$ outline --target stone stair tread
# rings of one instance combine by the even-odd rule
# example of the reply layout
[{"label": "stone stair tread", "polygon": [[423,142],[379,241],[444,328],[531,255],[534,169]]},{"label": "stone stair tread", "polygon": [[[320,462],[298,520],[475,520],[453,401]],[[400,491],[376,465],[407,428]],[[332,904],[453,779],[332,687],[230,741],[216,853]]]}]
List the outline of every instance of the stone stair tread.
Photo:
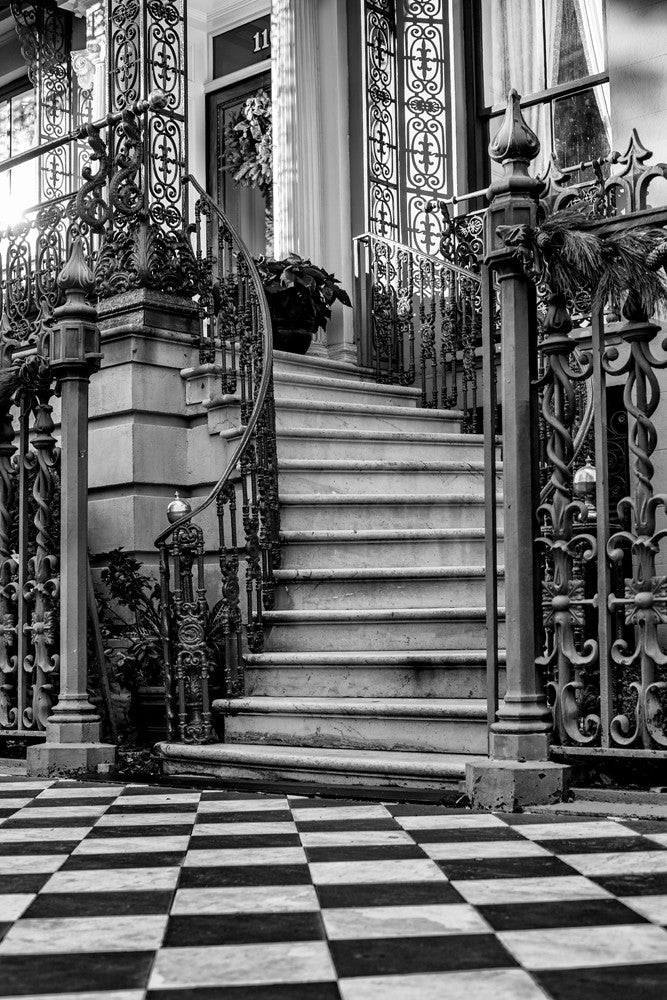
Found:
[{"label": "stone stair tread", "polygon": [[[248,653],[244,658],[246,665],[269,664],[280,666],[323,665],[368,665],[435,666],[443,664],[458,665],[486,665],[486,652],[482,649],[468,650],[464,649],[426,650],[323,651],[307,652],[276,652]],[[502,650],[498,659],[504,661],[505,654]]]},{"label": "stone stair tread", "polygon": [[[288,529],[281,532],[281,540],[285,542],[298,541],[320,542],[353,541],[405,540],[434,539],[485,539],[485,532],[483,528],[420,528],[408,529],[404,528],[394,529],[390,528],[382,529],[325,529],[321,530],[309,529],[302,530]],[[498,531],[498,537],[502,537],[502,532]]]},{"label": "stone stair tread", "polygon": [[[281,505],[318,506],[329,506],[333,504],[353,506],[357,505],[408,506],[450,506],[465,504],[483,506],[485,501],[484,493],[464,493],[442,493],[438,494],[400,493],[281,493],[279,499]],[[502,495],[496,499],[502,503]]]},{"label": "stone stair tread", "polygon": [[411,718],[486,720],[487,715],[486,699],[453,698],[363,698],[246,696],[235,698],[221,698],[213,701],[212,708],[224,714],[312,715]]},{"label": "stone stair tread", "polygon": [[[354,567],[329,567],[282,569],[274,570],[274,580],[281,582],[295,582],[319,580],[341,581],[364,580],[419,579],[441,579],[445,580],[475,578],[485,579],[485,565],[447,565],[442,566]],[[504,575],[504,567],[498,567],[498,575]]]},{"label": "stone stair tread", "polygon": [[455,445],[483,446],[483,434],[466,434],[443,430],[442,432],[391,430],[359,430],[343,428],[322,428],[302,426],[279,428],[277,432],[279,437],[292,438],[306,437],[325,440],[345,440],[356,441],[361,440],[380,441],[419,442]]},{"label": "stone stair tread", "polygon": [[[483,620],[486,616],[486,608],[474,607],[433,608],[423,607],[346,609],[325,610],[321,609],[307,609],[266,611],[263,616],[266,624],[333,623],[338,622],[342,623],[388,621],[424,621]],[[501,618],[504,613],[504,609],[499,607],[498,613]]]},{"label": "stone stair tread", "polygon": [[[484,473],[484,461],[463,461],[459,460],[443,461],[425,461],[420,459],[411,461],[397,461],[386,459],[357,459],[299,458],[295,459],[285,458],[280,461],[280,471],[297,470],[328,470],[339,471],[348,470],[364,472],[366,471],[428,473],[468,471]],[[497,466],[498,472],[502,471],[502,466],[499,462]]]},{"label": "stone stair tread", "polygon": [[338,771],[348,774],[366,774],[371,773],[440,778],[464,778],[465,764],[475,762],[484,758],[465,754],[429,753],[404,751],[329,749],[309,747],[294,747],[278,744],[243,744],[233,743],[196,746],[163,742],[157,745],[156,750],[163,759],[175,758],[194,761],[244,764],[255,762],[269,767],[274,766],[279,767],[289,764],[296,769],[311,769],[319,771]]},{"label": "stone stair tread", "polygon": [[303,374],[289,371],[279,369],[274,371],[274,383],[288,383],[313,387],[336,389],[346,392],[353,388],[360,388],[371,397],[394,396],[414,400],[415,404],[421,397],[421,390],[417,388],[395,385],[381,384],[368,381],[356,381],[344,378],[337,378],[333,376],[325,376],[308,373]]},{"label": "stone stair tread", "polygon": [[[440,420],[448,422],[459,422],[466,416],[462,410],[454,410],[411,408],[372,401],[368,403],[359,403],[344,401],[314,400],[307,400],[297,397],[282,396],[276,399],[277,410],[281,408],[303,410],[307,412],[314,410],[333,413],[348,412],[356,414],[377,414],[385,416],[394,416],[401,419],[427,419]],[[372,383],[363,382],[364,386]]]}]

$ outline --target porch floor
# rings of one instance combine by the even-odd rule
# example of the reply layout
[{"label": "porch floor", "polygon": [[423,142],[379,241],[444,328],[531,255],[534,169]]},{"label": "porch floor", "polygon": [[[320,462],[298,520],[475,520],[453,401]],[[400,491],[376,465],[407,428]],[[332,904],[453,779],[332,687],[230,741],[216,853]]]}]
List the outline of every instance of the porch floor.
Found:
[{"label": "porch floor", "polygon": [[402,804],[88,782],[31,780],[9,773],[0,779],[0,996],[81,1000],[405,1000],[592,1000],[620,995],[626,1000],[663,999],[667,976],[667,824],[659,821],[545,814],[490,815],[426,804]]}]

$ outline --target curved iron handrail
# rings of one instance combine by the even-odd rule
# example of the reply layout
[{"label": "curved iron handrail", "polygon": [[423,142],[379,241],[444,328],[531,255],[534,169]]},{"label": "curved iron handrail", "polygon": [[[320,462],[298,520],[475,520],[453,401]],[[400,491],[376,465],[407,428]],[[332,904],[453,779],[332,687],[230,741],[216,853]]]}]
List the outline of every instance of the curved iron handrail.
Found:
[{"label": "curved iron handrail", "polygon": [[273,335],[270,314],[260,275],[253,259],[237,231],[224,212],[210,197],[192,175],[188,174],[184,177],[184,182],[191,184],[207,207],[219,217],[241,250],[258,294],[258,302],[262,316],[264,368],[254,406],[240,441],[224,471],[206,497],[198,506],[165,529],[155,540],[154,544],[157,548],[164,542],[181,526],[190,522],[214,502],[232,475],[248,445],[258,423],[272,377],[273,359]]}]

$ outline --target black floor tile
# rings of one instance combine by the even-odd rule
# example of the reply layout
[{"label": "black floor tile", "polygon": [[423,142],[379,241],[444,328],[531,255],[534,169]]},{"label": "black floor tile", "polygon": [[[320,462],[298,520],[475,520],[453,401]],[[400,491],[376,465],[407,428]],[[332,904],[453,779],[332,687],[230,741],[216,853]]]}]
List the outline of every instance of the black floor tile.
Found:
[{"label": "black floor tile", "polygon": [[299,798],[295,796],[288,795],[287,800],[292,808],[302,810],[323,808],[360,807],[369,806],[387,808],[384,804],[376,802],[365,802],[361,801],[357,798],[318,797],[306,798]]},{"label": "black floor tile", "polygon": [[193,827],[193,821],[186,824],[172,825],[142,825],[96,826],[89,832],[88,837],[95,839],[126,837],[136,838],[141,837],[172,836],[189,836]]},{"label": "black floor tile", "polygon": [[19,814],[7,819],[3,825],[3,829],[36,829],[66,827],[86,828],[93,825],[99,817],[95,816],[59,816],[41,817],[28,815],[30,809],[21,810]]},{"label": "black floor tile", "polygon": [[173,897],[173,891],[147,891],[52,893],[41,893],[32,902],[23,916],[33,918],[56,918],[168,914]]},{"label": "black floor tile", "polygon": [[181,869],[178,888],[218,887],[227,886],[246,886],[308,884],[312,883],[308,865],[261,865],[249,866],[237,865],[222,867],[185,867]]},{"label": "black floor tile", "polygon": [[273,984],[254,986],[218,987],[193,989],[159,990],[148,991],[147,1000],[340,1000],[340,993],[336,984],[332,982],[321,982],[319,983],[291,984]]},{"label": "black floor tile", "polygon": [[3,808],[0,804],[0,820],[11,817],[12,816],[19,811],[21,807]]},{"label": "black floor tile", "polygon": [[363,819],[306,821],[302,819],[295,820],[297,828],[300,832],[326,832],[349,831],[377,831],[398,830],[402,829],[398,823],[390,817],[386,819]]},{"label": "black floor tile", "polygon": [[546,903],[495,904],[476,907],[483,918],[497,931],[521,930],[566,927],[581,927],[639,923],[646,922],[644,918],[617,900],[609,899],[597,900],[568,900]]},{"label": "black floor tile", "polygon": [[225,835],[197,836],[190,841],[190,849],[225,849],[300,846],[301,842],[298,834],[294,834],[238,835],[233,835],[231,827],[229,836]]},{"label": "black floor tile", "polygon": [[196,823],[233,823],[274,822],[292,822],[292,812],[288,809],[277,809],[275,810],[257,810],[233,812],[199,812],[196,818]]},{"label": "black floor tile", "polygon": [[390,883],[375,883],[335,885],[320,885],[315,888],[322,908],[412,905],[463,903],[462,897],[449,883],[444,882]]},{"label": "black floor tile", "polygon": [[13,926],[12,922],[0,922],[0,942],[2,941],[5,935],[12,925]]},{"label": "black floor tile", "polygon": [[0,895],[7,893],[38,893],[51,877],[51,873],[35,873],[33,874],[0,875]]},{"label": "black floor tile", "polygon": [[173,814],[196,813],[197,804],[191,802],[181,803],[134,804],[129,796],[127,800],[116,799],[113,804],[106,811],[106,815],[111,816],[132,814],[130,815],[145,814],[149,823],[152,814]]},{"label": "black floor tile", "polygon": [[503,821],[511,825],[547,824],[576,823],[598,821],[598,817],[587,815],[559,814],[518,813],[509,813],[502,816]]},{"label": "black floor tile", "polygon": [[441,829],[430,829],[410,830],[408,834],[418,843],[426,843],[487,842],[523,841],[527,839],[510,827],[488,827],[486,828],[462,828],[457,830]]},{"label": "black floor tile", "polygon": [[667,873],[642,873],[636,874],[602,876],[596,877],[590,875],[589,879],[616,896],[649,895],[660,895],[667,894]]},{"label": "black floor tile", "polygon": [[411,974],[510,967],[517,966],[515,961],[492,934],[452,935],[328,942],[339,978],[362,976]]},{"label": "black floor tile", "polygon": [[37,808],[74,808],[99,812],[100,808],[105,808],[115,801],[117,795],[113,794],[103,798],[103,797],[91,799],[90,797],[55,798],[49,797],[44,798],[38,797],[34,798],[27,804],[23,808],[27,811]]},{"label": "black floor tile", "polygon": [[546,989],[554,1000],[609,1000],[616,997],[623,1000],[664,1000],[667,995],[667,963],[657,963],[650,965],[634,965],[537,972],[533,974],[542,987]]},{"label": "black floor tile", "polygon": [[201,796],[201,801],[231,801],[235,800],[264,802],[273,801],[284,803],[286,798],[284,795],[261,794],[245,791],[203,790]]},{"label": "black floor tile", "polygon": [[309,862],[385,861],[398,860],[423,859],[427,856],[419,847],[407,844],[379,846],[351,846],[343,845],[339,846],[311,847],[304,848]]},{"label": "black floor tile", "polygon": [[191,798],[196,790],[185,788],[167,788],[163,786],[137,786],[135,787],[126,787],[118,794],[118,799],[123,801],[134,796],[163,796],[167,794],[171,796],[186,796]]},{"label": "black floor tile", "polygon": [[252,914],[242,913],[227,915],[171,916],[164,943],[169,947],[193,947],[232,944],[319,940],[324,938],[324,932],[319,912],[303,912],[299,913],[262,913]]},{"label": "black floor tile", "polygon": [[667,833],[667,822],[664,820],[639,820],[623,819],[619,824],[620,828],[625,827],[636,832],[644,834],[662,834]]},{"label": "black floor tile", "polygon": [[391,815],[396,816],[441,815],[453,816],[460,815],[469,815],[470,811],[466,809],[451,808],[441,804],[425,803],[401,803],[397,804],[389,803],[385,803],[385,807]]},{"label": "black floor tile", "polygon": [[139,989],[144,988],[154,959],[154,952],[123,952],[71,954],[27,955],[0,955],[0,996],[19,996],[90,991]]},{"label": "black floor tile", "polygon": [[79,844],[79,840],[73,841],[62,841],[56,840],[43,841],[27,840],[19,842],[0,842],[0,856],[36,855],[65,854],[69,853],[75,849]]},{"label": "black floor tile", "polygon": [[547,877],[570,876],[578,874],[574,869],[558,858],[554,857],[519,857],[513,858],[454,860],[439,860],[435,862],[451,881],[520,877]]},{"label": "black floor tile", "polygon": [[12,789],[11,785],[4,785],[0,784],[0,809],[2,806],[2,799],[14,799],[18,798],[25,799],[31,799],[40,794],[41,789],[28,789],[22,790]]},{"label": "black floor tile", "polygon": [[654,850],[662,850],[660,846],[639,836],[632,836],[624,837],[620,836],[616,838],[605,837],[591,838],[578,838],[537,841],[541,846],[558,854],[619,853]]},{"label": "black floor tile", "polygon": [[186,855],[186,850],[170,852],[133,852],[106,854],[81,854],[72,856],[60,867],[60,872],[130,868],[177,867],[181,865]]}]

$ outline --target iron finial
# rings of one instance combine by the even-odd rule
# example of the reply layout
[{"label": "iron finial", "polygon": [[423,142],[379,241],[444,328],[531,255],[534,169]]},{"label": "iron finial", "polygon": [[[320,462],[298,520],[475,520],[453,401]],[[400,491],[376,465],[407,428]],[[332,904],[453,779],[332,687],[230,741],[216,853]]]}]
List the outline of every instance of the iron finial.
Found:
[{"label": "iron finial", "polygon": [[93,272],[86,261],[83,240],[78,235],[73,241],[69,257],[58,275],[57,281],[60,288],[64,291],[82,291],[88,295],[95,290],[95,280]]},{"label": "iron finial", "polygon": [[174,498],[169,504],[166,511],[168,521],[172,524],[179,520],[191,512],[191,506],[188,501],[182,498],[177,490],[175,492]]},{"label": "iron finial", "polygon": [[489,155],[495,162],[502,163],[509,160],[516,160],[530,162],[538,156],[540,149],[539,139],[524,119],[520,104],[520,94],[513,88],[508,94],[506,110],[501,126],[489,145]]}]

